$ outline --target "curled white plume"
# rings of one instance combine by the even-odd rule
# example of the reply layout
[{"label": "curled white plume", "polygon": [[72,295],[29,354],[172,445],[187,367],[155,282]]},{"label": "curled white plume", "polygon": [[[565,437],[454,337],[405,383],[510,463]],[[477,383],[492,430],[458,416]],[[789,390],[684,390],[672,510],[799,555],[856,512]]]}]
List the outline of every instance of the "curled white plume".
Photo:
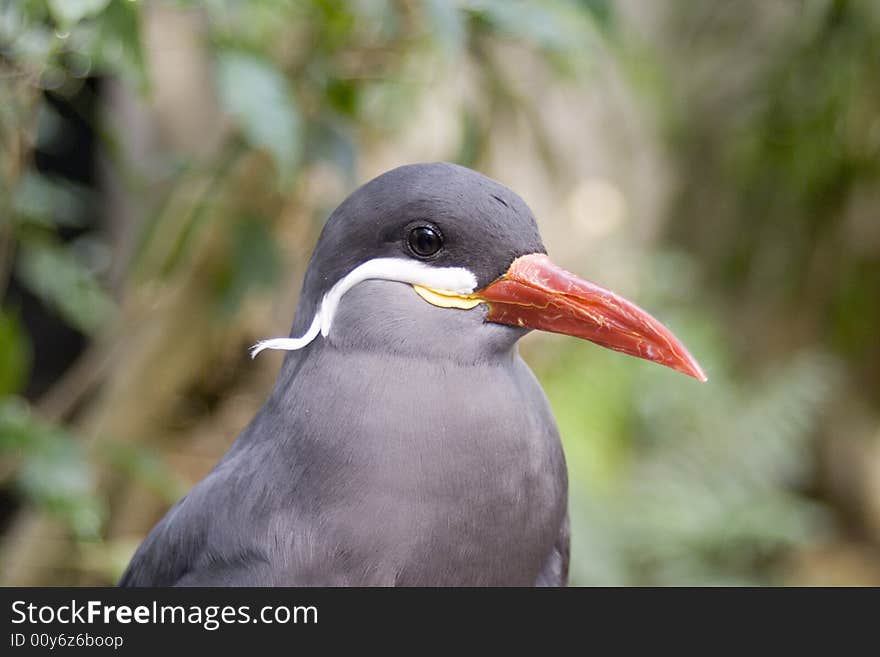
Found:
[{"label": "curled white plume", "polygon": [[357,267],[335,284],[323,297],[310,326],[304,335],[298,338],[273,338],[260,341],[251,348],[250,353],[252,358],[265,349],[286,350],[290,351],[300,349],[311,343],[319,333],[324,337],[328,335],[338,306],[343,295],[358,283],[371,279],[376,279],[407,283],[433,289],[446,290],[466,295],[475,289],[477,282],[475,275],[466,268],[456,267],[435,267],[413,260],[401,258],[377,258],[366,262]]},{"label": "curled white plume", "polygon": [[306,346],[317,336],[320,331],[321,323],[321,313],[317,312],[310,327],[302,337],[296,338],[274,338],[262,340],[253,345],[250,350],[251,357],[254,358],[262,351],[266,349],[283,350],[291,351],[300,349]]}]

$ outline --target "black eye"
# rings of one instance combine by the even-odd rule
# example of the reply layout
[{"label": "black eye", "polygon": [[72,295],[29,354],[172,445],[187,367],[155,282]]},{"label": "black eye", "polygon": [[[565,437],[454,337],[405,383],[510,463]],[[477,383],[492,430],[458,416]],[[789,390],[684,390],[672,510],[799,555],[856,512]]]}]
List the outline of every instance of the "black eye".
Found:
[{"label": "black eye", "polygon": [[443,241],[439,232],[434,228],[427,226],[419,226],[414,228],[409,232],[408,241],[409,247],[414,254],[421,257],[427,257],[436,254],[442,246]]}]

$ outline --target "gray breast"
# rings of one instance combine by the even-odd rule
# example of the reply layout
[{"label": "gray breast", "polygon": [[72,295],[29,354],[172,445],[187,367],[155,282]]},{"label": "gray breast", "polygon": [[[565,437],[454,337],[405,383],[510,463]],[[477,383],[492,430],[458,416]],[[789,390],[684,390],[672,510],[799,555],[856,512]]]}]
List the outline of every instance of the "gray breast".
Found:
[{"label": "gray breast", "polygon": [[[421,301],[407,285],[367,282],[353,289],[327,338],[318,339],[305,350],[289,354],[273,394],[216,468],[155,528],[139,550],[122,582],[129,584],[172,584],[262,583],[276,585],[533,585],[553,553],[562,529],[566,502],[565,466],[557,430],[541,388],[514,348],[518,330],[484,324],[479,313],[435,308]],[[371,315],[381,308],[381,322]]]},{"label": "gray breast", "polygon": [[[533,583],[557,536],[564,507],[564,467],[559,440],[544,397],[524,363],[516,355],[497,365],[467,366],[424,362],[417,368],[406,358],[377,359],[366,352],[345,353],[326,346],[301,371],[297,388],[322,391],[322,395],[292,395],[288,400],[290,446],[277,452],[278,477],[294,474],[288,497],[291,527],[282,522],[278,530],[289,531],[294,542],[303,531],[322,544],[315,558],[330,561],[320,568],[378,579],[386,583]],[[311,570],[318,564],[293,564]]]}]

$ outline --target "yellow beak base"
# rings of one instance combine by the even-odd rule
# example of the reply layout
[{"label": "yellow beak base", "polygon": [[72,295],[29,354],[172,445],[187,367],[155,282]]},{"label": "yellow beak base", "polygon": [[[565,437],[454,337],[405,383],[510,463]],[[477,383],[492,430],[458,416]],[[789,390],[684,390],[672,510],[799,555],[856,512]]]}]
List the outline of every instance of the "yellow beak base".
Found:
[{"label": "yellow beak base", "polygon": [[454,292],[442,290],[435,290],[417,285],[413,285],[414,290],[425,300],[433,305],[446,308],[471,309],[482,302],[480,299],[472,297],[460,295]]}]

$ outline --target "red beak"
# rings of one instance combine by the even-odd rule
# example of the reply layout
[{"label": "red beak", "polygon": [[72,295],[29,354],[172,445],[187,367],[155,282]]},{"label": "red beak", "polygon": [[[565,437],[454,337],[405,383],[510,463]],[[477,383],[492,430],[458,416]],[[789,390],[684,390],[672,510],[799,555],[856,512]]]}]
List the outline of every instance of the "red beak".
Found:
[{"label": "red beak", "polygon": [[585,339],[610,349],[658,363],[705,382],[707,378],[697,362],[678,339],[662,324],[641,308],[612,292],[578,277],[554,264],[545,254],[532,254],[517,258],[502,277],[473,295],[489,304],[488,321],[569,335]]}]

